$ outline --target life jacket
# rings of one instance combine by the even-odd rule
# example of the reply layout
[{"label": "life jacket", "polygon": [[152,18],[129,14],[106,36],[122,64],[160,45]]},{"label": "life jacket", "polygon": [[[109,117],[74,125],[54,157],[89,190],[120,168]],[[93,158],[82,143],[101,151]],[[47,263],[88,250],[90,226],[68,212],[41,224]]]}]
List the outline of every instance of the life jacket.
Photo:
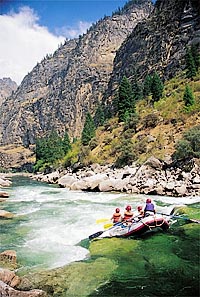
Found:
[{"label": "life jacket", "polygon": [[132,218],[133,217],[133,213],[131,212],[126,211],[124,214],[124,220],[128,220]]},{"label": "life jacket", "polygon": [[113,218],[113,223],[119,222],[121,218],[121,214],[119,213],[114,213]]},{"label": "life jacket", "polygon": [[146,215],[147,211],[149,213],[155,213],[155,211],[154,204],[152,203],[146,203],[146,205],[144,211]]}]

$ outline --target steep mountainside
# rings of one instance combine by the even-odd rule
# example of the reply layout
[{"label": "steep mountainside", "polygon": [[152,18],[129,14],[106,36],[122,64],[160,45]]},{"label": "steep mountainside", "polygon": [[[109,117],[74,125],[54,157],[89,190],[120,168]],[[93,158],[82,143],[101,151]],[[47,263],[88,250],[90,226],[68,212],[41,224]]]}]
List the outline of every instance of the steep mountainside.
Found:
[{"label": "steep mountainside", "polygon": [[12,92],[16,91],[17,87],[17,86],[16,82],[13,81],[9,78],[2,78],[4,79],[0,79],[0,106],[4,100],[12,94]]},{"label": "steep mountainside", "polygon": [[127,36],[131,33],[138,22],[146,18],[152,10],[152,5],[150,0],[141,0],[139,1],[131,1],[129,5],[119,14],[115,14],[111,17],[106,17],[88,30],[88,32],[76,40],[66,41],[64,45],[55,52],[53,56],[46,57],[42,62],[36,65],[32,72],[25,77],[17,91],[13,96],[7,99],[0,112],[0,141],[1,145],[13,144],[28,147],[35,142],[36,137],[44,135],[55,128],[62,136],[67,128],[69,135],[73,137],[79,136],[83,126],[85,115],[88,110],[94,111],[98,101],[101,101],[113,68],[113,62],[116,52]]},{"label": "steep mountainside", "polygon": [[131,79],[131,74],[133,73],[133,69],[137,70],[138,76],[140,79],[156,70],[161,75],[164,80],[173,77],[176,73],[184,68],[184,58],[187,46],[193,44],[200,44],[200,4],[199,0],[158,0],[152,13],[150,18],[138,24],[132,34],[128,37],[119,50],[114,61],[113,70],[107,93],[107,101],[111,94],[113,94],[124,74]]}]

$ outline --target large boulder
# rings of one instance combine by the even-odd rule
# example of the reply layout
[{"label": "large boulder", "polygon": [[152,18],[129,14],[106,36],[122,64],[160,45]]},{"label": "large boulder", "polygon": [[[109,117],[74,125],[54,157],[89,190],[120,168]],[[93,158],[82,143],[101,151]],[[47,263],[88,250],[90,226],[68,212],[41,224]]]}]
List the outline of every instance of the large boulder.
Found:
[{"label": "large boulder", "polygon": [[35,289],[28,291],[22,291],[16,290],[2,281],[0,281],[0,296],[5,297],[47,297],[47,293],[41,290]]},{"label": "large boulder", "polygon": [[0,210],[0,218],[4,218],[9,219],[14,217],[14,214],[10,212],[8,212],[4,210]]}]

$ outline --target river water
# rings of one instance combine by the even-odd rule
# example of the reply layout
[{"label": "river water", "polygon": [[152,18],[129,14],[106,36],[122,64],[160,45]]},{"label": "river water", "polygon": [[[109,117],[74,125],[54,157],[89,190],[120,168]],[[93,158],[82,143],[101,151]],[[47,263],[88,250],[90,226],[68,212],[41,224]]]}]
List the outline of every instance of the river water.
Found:
[{"label": "river water", "polygon": [[[6,190],[10,195],[8,199],[0,204],[0,208],[15,214],[15,218],[7,220],[0,220],[0,227],[1,231],[0,236],[0,252],[5,250],[12,249],[17,252],[17,261],[21,268],[21,272],[36,269],[43,269],[59,267],[72,262],[81,260],[89,257],[89,252],[86,248],[82,247],[79,243],[90,235],[98,231],[103,230],[103,223],[97,225],[96,220],[103,218],[110,218],[116,207],[120,208],[122,213],[127,204],[131,204],[134,210],[139,205],[144,205],[146,198],[144,195],[134,195],[118,193],[107,193],[75,192],[53,185],[38,182],[22,176],[16,176],[12,178],[12,186]],[[200,201],[199,197],[181,198],[151,196],[157,207],[157,210],[164,213],[170,213],[171,209],[176,205],[185,204],[191,204]]]}]

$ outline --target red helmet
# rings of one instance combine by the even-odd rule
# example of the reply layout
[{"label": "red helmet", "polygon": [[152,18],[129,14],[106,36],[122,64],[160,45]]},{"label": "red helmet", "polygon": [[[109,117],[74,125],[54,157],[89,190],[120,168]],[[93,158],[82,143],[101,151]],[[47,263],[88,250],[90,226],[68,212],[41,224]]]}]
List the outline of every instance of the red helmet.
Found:
[{"label": "red helmet", "polygon": [[146,201],[146,203],[151,203],[151,199],[149,197]]},{"label": "red helmet", "polygon": [[131,206],[129,204],[126,208],[127,211],[130,211],[131,210]]},{"label": "red helmet", "polygon": [[115,211],[117,212],[115,213],[117,213],[121,212],[120,211],[119,207],[118,209],[117,207]]},{"label": "red helmet", "polygon": [[139,206],[137,207],[138,211],[142,210],[142,206]]}]

